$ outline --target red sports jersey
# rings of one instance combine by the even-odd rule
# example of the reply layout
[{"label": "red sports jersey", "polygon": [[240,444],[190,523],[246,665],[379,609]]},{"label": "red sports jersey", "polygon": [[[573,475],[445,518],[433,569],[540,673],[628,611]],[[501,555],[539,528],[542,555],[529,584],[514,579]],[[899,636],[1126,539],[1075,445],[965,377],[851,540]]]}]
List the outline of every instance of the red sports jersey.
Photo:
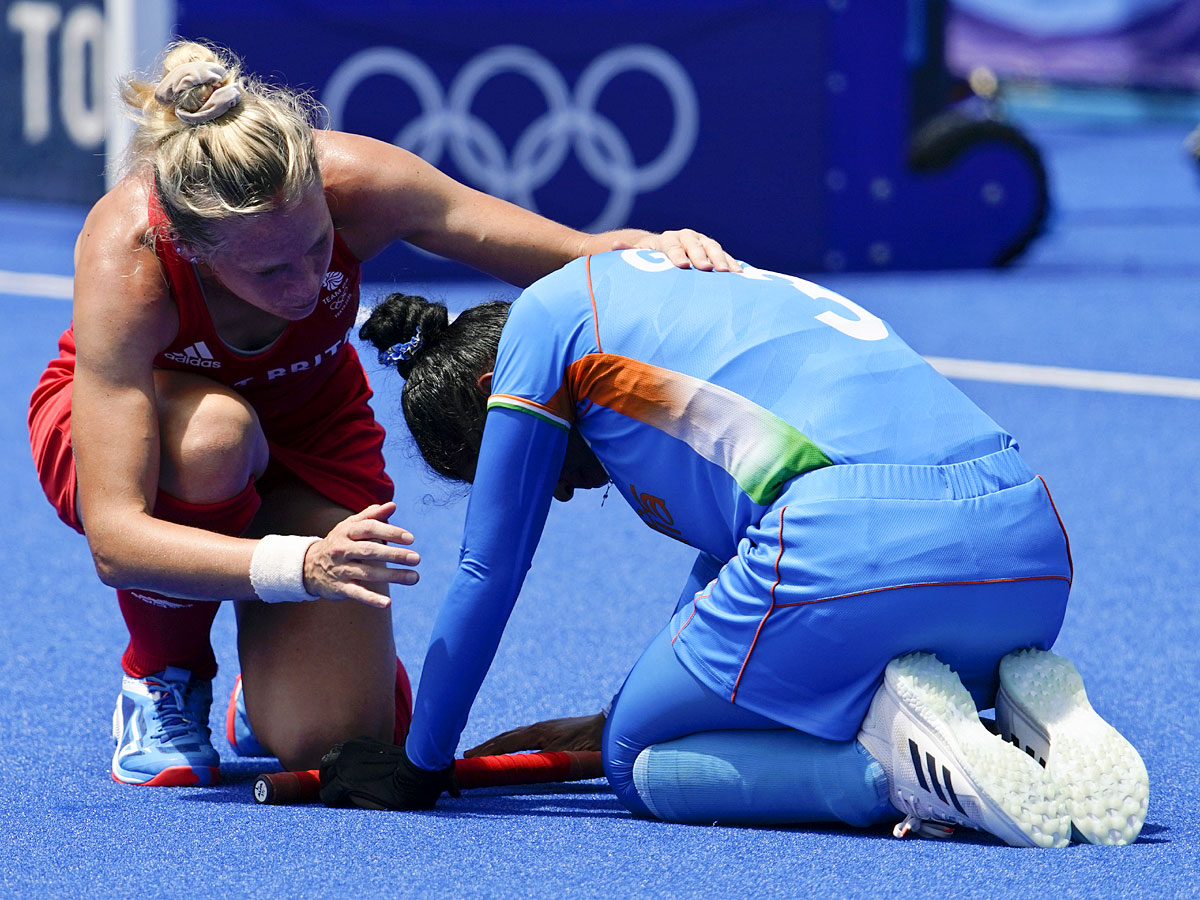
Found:
[{"label": "red sports jersey", "polygon": [[[181,256],[171,241],[160,235],[154,245],[179,311],[180,325],[175,341],[154,360],[156,368],[200,373],[243,394],[264,419],[283,416],[305,407],[330,376],[343,355],[353,351],[346,342],[358,310],[361,265],[335,231],[333,253],[315,311],[301,320],[289,323],[281,335],[267,347],[251,354],[236,351],[224,344],[215,331],[194,265]],[[152,202],[149,216],[152,227],[165,224],[161,214]]]},{"label": "red sports jersey", "polygon": [[[289,323],[281,335],[267,347],[254,353],[238,352],[224,343],[215,331],[195,269],[164,236],[156,239],[155,248],[179,313],[179,330],[173,342],[155,359],[154,367],[203,375],[240,393],[256,409],[271,447],[272,462],[284,466],[327,498],[353,511],[391,499],[393,486],[384,471],[382,449],[384,433],[367,403],[372,395],[357,355],[348,340],[358,310],[361,265],[335,231],[333,253],[315,311],[301,320]],[[31,443],[40,481],[61,519],[82,532],[75,505],[76,475],[70,444],[70,405],[76,350],[70,327],[59,340],[59,356],[50,362],[31,397],[29,420]],[[151,203],[150,223],[161,224],[163,217]]]}]

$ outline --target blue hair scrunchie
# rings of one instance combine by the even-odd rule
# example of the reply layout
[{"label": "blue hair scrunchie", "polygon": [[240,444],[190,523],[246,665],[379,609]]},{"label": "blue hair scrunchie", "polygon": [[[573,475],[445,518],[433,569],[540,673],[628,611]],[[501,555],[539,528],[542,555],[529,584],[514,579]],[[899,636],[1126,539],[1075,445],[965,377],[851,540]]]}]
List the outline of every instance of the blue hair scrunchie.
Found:
[{"label": "blue hair scrunchie", "polygon": [[383,365],[392,366],[401,361],[410,361],[421,348],[423,340],[419,326],[408,341],[395,344],[386,350],[379,351],[379,363]]}]

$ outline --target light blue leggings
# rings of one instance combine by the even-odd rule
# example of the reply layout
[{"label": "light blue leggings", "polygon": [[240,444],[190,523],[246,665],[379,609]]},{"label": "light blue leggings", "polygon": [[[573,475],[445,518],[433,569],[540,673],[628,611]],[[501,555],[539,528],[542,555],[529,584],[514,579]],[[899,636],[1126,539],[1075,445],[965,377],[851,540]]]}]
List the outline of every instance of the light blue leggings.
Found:
[{"label": "light blue leggings", "polygon": [[678,661],[671,646],[669,627],[655,638],[629,674],[610,711],[603,738],[603,753],[608,781],[624,805],[636,815],[680,822],[743,824],[784,824],[839,821],[854,825],[869,825],[897,815],[887,800],[887,785],[881,768],[857,741],[830,741],[782,727],[779,723],[736,706],[702,686]]}]

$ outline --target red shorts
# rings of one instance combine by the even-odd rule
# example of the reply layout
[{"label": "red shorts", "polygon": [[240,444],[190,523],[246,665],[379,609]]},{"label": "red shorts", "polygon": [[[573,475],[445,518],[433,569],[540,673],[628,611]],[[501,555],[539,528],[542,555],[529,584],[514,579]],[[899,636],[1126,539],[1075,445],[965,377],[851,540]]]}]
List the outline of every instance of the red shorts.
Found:
[{"label": "red shorts", "polygon": [[[353,512],[393,499],[394,484],[385,472],[383,453],[384,429],[377,423],[369,404],[372,393],[356,353],[351,348],[322,387],[295,413],[273,416],[269,410],[257,409],[271,451],[271,465],[267,475],[274,480],[282,468],[336,504]],[[82,534],[83,528],[77,506],[77,476],[71,443],[70,420],[74,358],[60,357],[49,363],[32,395],[28,420],[34,462],[42,488],[61,520]]]}]

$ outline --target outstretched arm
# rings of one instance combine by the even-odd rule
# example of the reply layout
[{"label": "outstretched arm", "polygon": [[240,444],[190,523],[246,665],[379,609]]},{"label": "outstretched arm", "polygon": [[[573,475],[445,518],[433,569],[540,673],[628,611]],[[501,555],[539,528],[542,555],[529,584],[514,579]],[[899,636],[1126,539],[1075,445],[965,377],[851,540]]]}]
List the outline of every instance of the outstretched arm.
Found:
[{"label": "outstretched arm", "polygon": [[409,759],[419,768],[432,771],[450,766],[473,701],[491,664],[539,540],[565,453],[567,432],[537,417],[500,407],[489,411],[467,515],[459,569],[438,615],[424,663],[406,747]]},{"label": "outstretched arm", "polygon": [[368,259],[399,239],[522,287],[583,255],[633,247],[663,251],[678,266],[739,271],[740,266],[716,241],[689,228],[655,234],[637,229],[624,229],[590,235],[552,221],[516,205],[461,184],[410,152],[371,138],[335,132],[317,132],[322,170],[333,219],[347,244],[359,259]]},{"label": "outstretched arm", "polygon": [[[606,718],[605,711],[596,714],[555,718],[508,730],[466,751],[463,756],[470,757],[518,752],[528,750],[557,751],[588,750],[599,750]],[[676,605],[676,611],[693,602],[694,596],[716,577],[723,565],[722,561],[706,553],[700,553],[682,589]]]}]

